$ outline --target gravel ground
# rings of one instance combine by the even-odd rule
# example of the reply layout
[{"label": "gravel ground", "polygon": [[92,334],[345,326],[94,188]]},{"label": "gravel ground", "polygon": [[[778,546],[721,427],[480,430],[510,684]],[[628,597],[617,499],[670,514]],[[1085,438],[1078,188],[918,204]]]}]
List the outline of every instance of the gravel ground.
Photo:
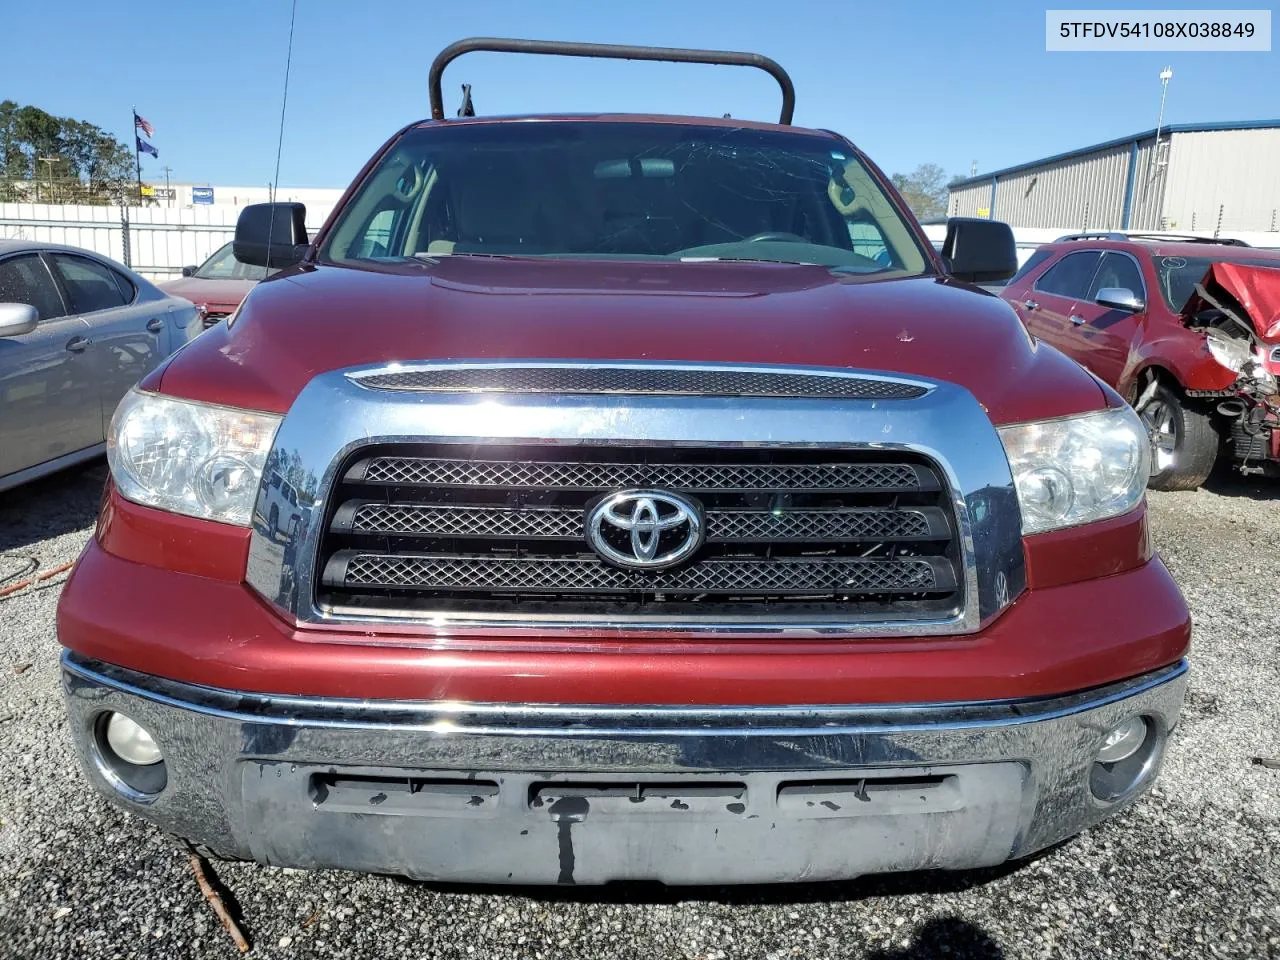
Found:
[{"label": "gravel ground", "polygon": [[[1121,816],[1027,864],[962,874],[914,874],[834,884],[682,890],[630,886],[563,891],[446,888],[341,872],[301,873],[241,864],[215,865],[243,917],[257,956],[349,958],[398,956],[776,958],[858,957],[905,960],[933,957],[1280,957],[1280,772],[1251,763],[1253,756],[1280,757],[1280,617],[1275,579],[1280,563],[1280,486],[1223,479],[1194,494],[1152,495],[1155,540],[1190,600],[1197,627],[1189,700],[1157,792]],[[53,629],[57,584],[0,602],[0,801],[0,955],[20,957],[234,957],[236,951],[205,904],[179,851],[149,826],[113,809],[83,784],[64,729]],[[0,497],[0,551],[34,555],[43,570],[74,558],[91,531],[105,468],[97,466]],[[16,565],[0,560],[0,577]]]}]

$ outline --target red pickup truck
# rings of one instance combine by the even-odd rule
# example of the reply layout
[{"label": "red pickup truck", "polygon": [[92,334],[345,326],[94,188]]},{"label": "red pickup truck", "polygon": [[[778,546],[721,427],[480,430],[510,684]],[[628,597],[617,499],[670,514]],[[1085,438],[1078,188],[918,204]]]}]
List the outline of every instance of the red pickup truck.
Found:
[{"label": "red pickup truck", "polygon": [[[1182,596],[1150,545],[1144,499],[1150,452],[1142,422],[1112,389],[1028,334],[1009,305],[973,284],[1014,273],[1013,235],[999,222],[956,220],[936,253],[883,173],[842,136],[791,126],[792,83],[776,63],[752,54],[483,39],[447,47],[431,68],[432,119],[398,131],[364,168],[319,234],[308,242],[296,204],[245,209],[234,241],[240,260],[287,268],[254,288],[234,316],[197,339],[132,391],[115,414],[102,516],[61,597],[58,618],[70,726],[89,782],[117,803],[212,854],[296,867],[337,867],[458,881],[573,884],[632,878],[684,883],[810,880],[918,868],[970,868],[1030,855],[1120,810],[1151,787],[1183,701],[1190,622]],[[781,123],[664,116],[444,117],[440,75],[451,58],[473,49],[751,65],[771,72],[784,90]]]}]

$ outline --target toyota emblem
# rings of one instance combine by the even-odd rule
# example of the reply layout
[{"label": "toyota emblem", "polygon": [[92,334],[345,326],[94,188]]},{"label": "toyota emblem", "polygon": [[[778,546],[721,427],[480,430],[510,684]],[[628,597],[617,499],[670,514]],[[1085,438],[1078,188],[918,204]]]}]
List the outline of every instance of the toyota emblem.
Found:
[{"label": "toyota emblem", "polygon": [[656,570],[673,566],[689,558],[702,545],[705,530],[700,507],[693,501],[672,493],[650,490],[628,490],[606,496],[589,509],[586,518],[586,537],[591,547],[605,560],[624,568]]}]

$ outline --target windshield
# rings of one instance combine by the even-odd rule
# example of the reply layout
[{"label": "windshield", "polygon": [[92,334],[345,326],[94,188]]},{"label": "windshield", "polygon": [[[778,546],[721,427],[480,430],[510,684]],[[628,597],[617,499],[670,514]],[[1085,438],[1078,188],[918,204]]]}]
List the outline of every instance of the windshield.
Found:
[{"label": "windshield", "polygon": [[321,249],[320,259],[344,263],[428,256],[477,255],[691,260],[738,259],[815,263],[855,274],[918,275],[931,269],[915,235],[866,168],[841,141],[823,136],[669,123],[534,121],[415,128],[402,137],[368,176],[342,212]]},{"label": "windshield", "polygon": [[1199,257],[1155,256],[1154,260],[1159,280],[1160,290],[1169,308],[1175,312],[1181,312],[1194,291],[1194,286],[1203,279],[1211,264],[1217,262],[1227,262],[1245,265],[1280,267],[1280,258],[1251,258],[1238,256]]},{"label": "windshield", "polygon": [[259,281],[277,272],[281,268],[272,268],[268,270],[264,267],[246,264],[234,259],[233,243],[227,243],[206,260],[192,275],[197,278],[208,279],[241,279]]}]

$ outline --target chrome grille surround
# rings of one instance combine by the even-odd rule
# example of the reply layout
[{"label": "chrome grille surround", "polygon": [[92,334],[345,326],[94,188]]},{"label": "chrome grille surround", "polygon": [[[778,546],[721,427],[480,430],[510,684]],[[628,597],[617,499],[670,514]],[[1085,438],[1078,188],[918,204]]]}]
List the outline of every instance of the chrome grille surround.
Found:
[{"label": "chrome grille surround", "polygon": [[[267,491],[260,491],[245,580],[297,624],[401,624],[432,637],[432,645],[466,644],[468,636],[609,630],[724,635],[886,636],[969,633],[999,614],[1026,587],[1017,499],[1002,445],[988,418],[968,391],[949,383],[841,369],[765,366],[757,369],[799,375],[845,375],[902,381],[923,388],[921,396],[892,402],[804,397],[726,397],[611,394],[590,395],[490,394],[371,390],[357,383],[362,377],[396,369],[381,365],[320,374],[301,392],[278,431],[272,455],[300,465],[305,477],[296,520],[288,533],[269,531],[264,519]],[[947,488],[958,533],[963,609],[954,615],[905,620],[891,617],[803,616],[773,617],[764,609],[751,616],[698,617],[518,615],[326,608],[317,605],[310,586],[319,578],[317,551],[338,469],[365,445],[458,444],[458,461],[475,462],[489,444],[606,447],[624,445],[663,449],[859,451],[889,460],[902,453],[926,458],[937,466]],[[646,368],[718,369],[715,365],[637,363]],[[551,359],[543,363],[558,368],[600,365]],[[413,368],[456,366],[451,360]],[[470,369],[484,361],[459,361]]]}]

